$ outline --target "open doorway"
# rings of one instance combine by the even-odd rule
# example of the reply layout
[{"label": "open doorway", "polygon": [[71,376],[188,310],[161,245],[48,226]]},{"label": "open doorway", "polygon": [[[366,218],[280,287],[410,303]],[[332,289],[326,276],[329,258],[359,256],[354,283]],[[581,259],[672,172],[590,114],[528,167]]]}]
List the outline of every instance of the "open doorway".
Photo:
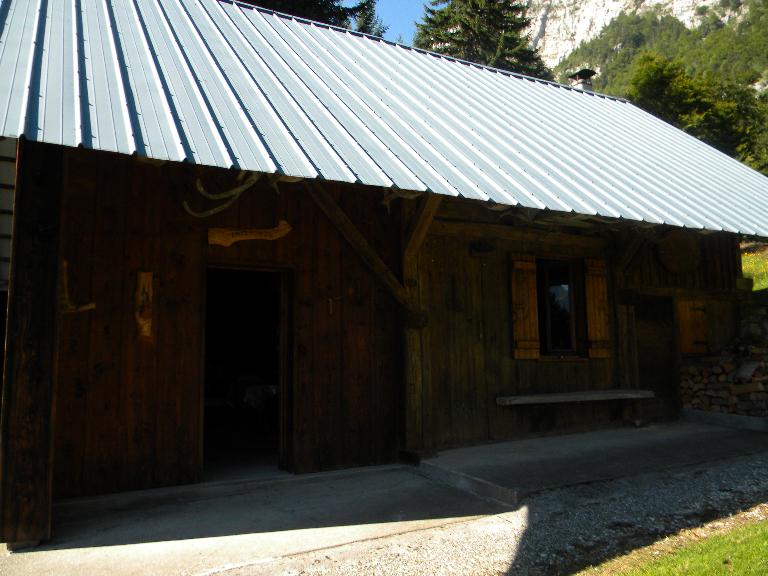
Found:
[{"label": "open doorway", "polygon": [[287,342],[287,282],[285,274],[273,271],[241,270],[210,268],[207,275],[206,310],[204,406],[204,475],[206,479],[228,479],[275,473],[278,467],[289,467],[287,450],[288,440],[284,431],[288,429]]}]

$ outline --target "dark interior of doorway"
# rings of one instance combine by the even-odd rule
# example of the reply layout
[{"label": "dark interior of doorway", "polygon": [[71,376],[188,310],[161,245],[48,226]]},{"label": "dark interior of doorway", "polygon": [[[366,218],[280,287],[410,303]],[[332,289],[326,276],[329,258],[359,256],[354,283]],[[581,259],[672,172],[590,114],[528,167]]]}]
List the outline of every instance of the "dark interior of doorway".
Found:
[{"label": "dark interior of doorway", "polygon": [[278,471],[280,440],[281,386],[285,364],[282,360],[285,324],[283,310],[284,297],[283,278],[280,273],[248,270],[212,269],[208,269],[207,288],[204,412],[204,477],[209,480],[268,474]]}]

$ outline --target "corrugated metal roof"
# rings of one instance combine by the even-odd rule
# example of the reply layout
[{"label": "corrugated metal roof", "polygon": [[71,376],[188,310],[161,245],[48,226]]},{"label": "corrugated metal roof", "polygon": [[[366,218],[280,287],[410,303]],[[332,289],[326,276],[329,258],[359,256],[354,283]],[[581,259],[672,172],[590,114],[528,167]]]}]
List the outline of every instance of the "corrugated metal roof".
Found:
[{"label": "corrugated metal roof", "polygon": [[31,140],[254,171],[437,193],[528,207],[768,236],[768,179],[628,103],[428,53],[378,39],[226,1],[214,0],[0,0],[0,136],[24,136]]}]

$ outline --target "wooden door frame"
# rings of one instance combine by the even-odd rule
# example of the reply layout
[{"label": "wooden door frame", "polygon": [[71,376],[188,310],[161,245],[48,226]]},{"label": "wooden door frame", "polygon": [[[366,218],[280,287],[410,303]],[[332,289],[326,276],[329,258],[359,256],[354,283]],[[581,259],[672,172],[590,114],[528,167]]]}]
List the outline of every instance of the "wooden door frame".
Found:
[{"label": "wooden door frame", "polygon": [[200,434],[199,439],[201,468],[204,469],[205,402],[205,358],[208,310],[207,301],[208,275],[210,270],[218,270],[276,274],[280,283],[280,318],[279,322],[280,358],[280,370],[278,468],[294,472],[294,425],[293,402],[295,387],[295,371],[293,367],[293,360],[296,356],[294,335],[295,327],[295,319],[293,291],[294,287],[294,277],[293,270],[287,267],[239,264],[228,262],[208,262],[205,266],[203,272],[204,289],[201,306],[202,320],[202,346],[200,379]]}]

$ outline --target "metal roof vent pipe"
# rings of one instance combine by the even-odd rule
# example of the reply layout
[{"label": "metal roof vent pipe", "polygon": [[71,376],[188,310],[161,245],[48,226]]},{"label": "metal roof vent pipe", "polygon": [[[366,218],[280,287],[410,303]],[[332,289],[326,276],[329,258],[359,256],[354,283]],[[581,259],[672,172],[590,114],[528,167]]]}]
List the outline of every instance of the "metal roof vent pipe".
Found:
[{"label": "metal roof vent pipe", "polygon": [[571,87],[575,89],[589,92],[593,91],[592,79],[597,73],[596,71],[585,68],[576,72],[568,77]]}]

